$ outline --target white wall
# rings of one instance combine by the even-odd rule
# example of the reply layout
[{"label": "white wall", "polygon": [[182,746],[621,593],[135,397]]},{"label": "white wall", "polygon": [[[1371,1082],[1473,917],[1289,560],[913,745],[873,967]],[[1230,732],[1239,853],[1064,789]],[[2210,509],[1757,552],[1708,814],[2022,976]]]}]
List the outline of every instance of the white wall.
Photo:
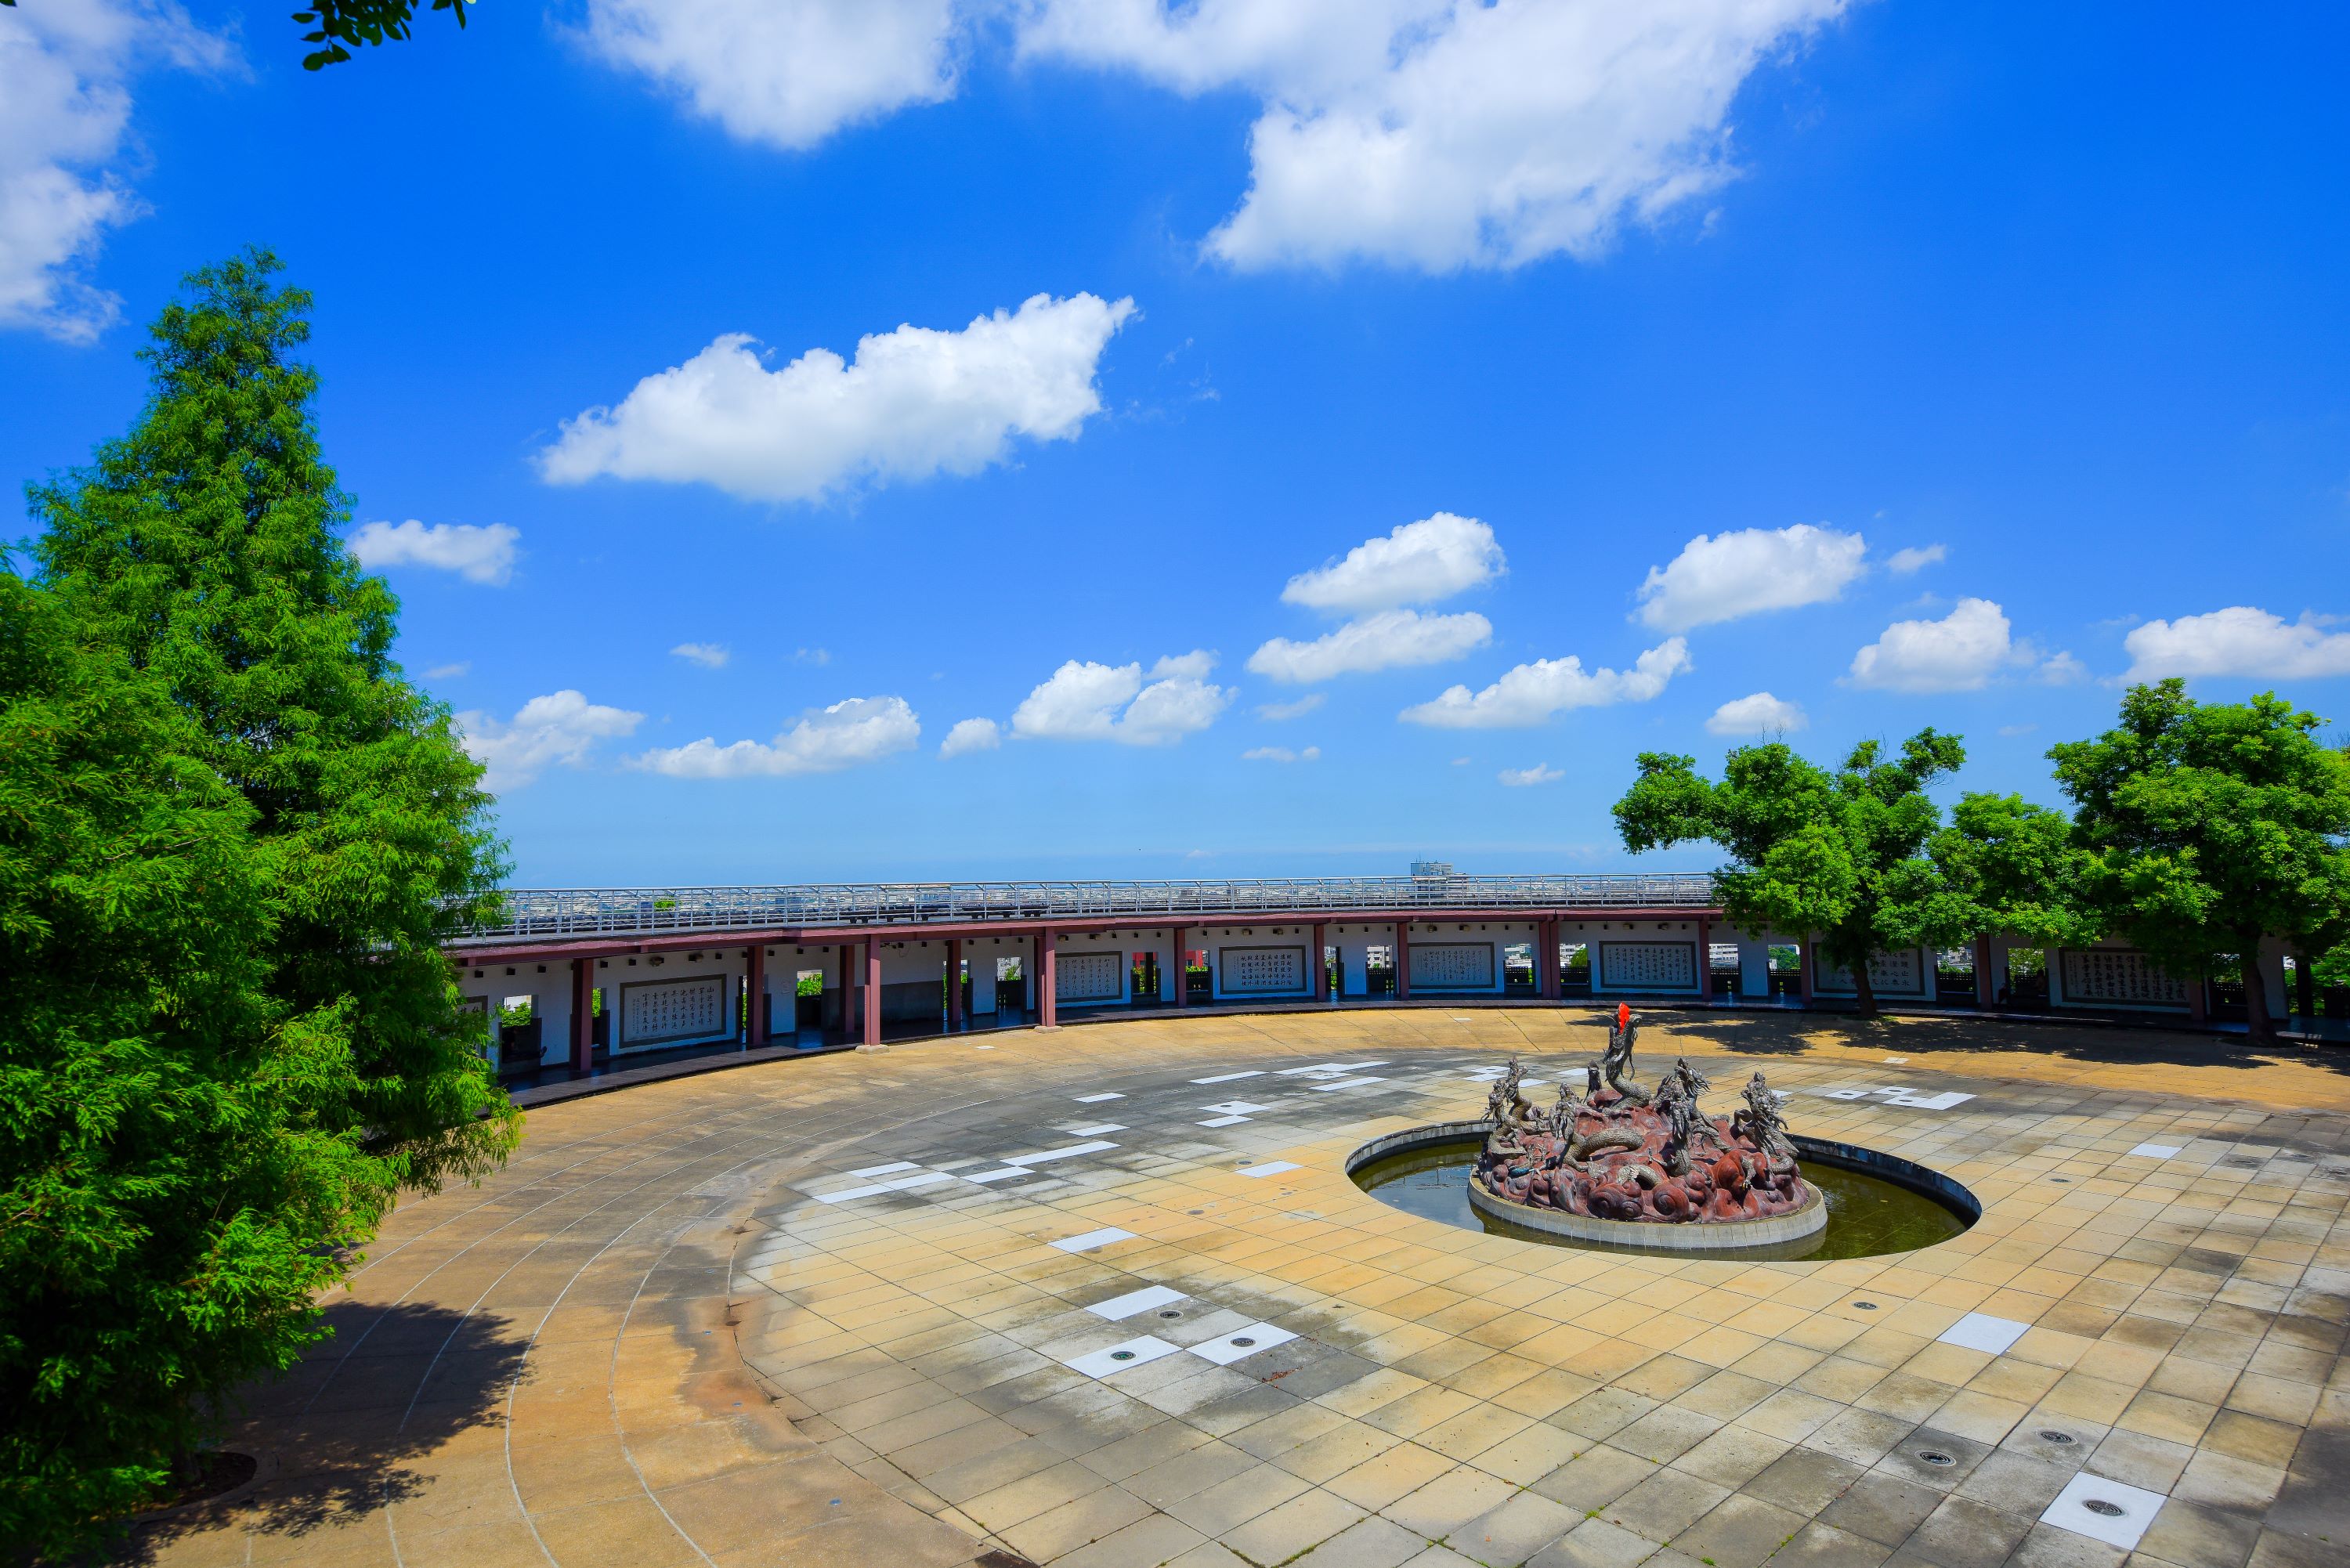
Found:
[{"label": "white wall", "polygon": [[[1592,989],[1595,995],[1619,994],[1627,992],[1698,994],[1697,975],[1703,962],[1703,955],[1696,952],[1697,922],[1693,920],[1627,920],[1561,921],[1558,933],[1562,945],[1586,944],[1592,957]],[[1666,942],[1691,948],[1693,967],[1688,985],[1671,987],[1607,984],[1602,971],[1602,947],[1608,943]]]}]

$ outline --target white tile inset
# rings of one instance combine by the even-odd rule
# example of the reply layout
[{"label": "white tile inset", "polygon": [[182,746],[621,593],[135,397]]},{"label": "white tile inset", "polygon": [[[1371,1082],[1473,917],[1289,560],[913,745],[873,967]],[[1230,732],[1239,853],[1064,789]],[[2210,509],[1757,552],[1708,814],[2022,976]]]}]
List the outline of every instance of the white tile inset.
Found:
[{"label": "white tile inset", "polygon": [[1227,1115],[1199,1121],[1197,1125],[1206,1127],[1218,1128],[1248,1122],[1251,1118],[1241,1115]]},{"label": "white tile inset", "polygon": [[1234,1081],[1263,1075],[1263,1070],[1246,1070],[1197,1078],[1191,1081],[1197,1085],[1211,1085]]},{"label": "white tile inset", "polygon": [[1184,1299],[1184,1293],[1164,1286],[1151,1286],[1088,1306],[1084,1310],[1114,1323]]},{"label": "white tile inset", "polygon": [[2128,1151],[2129,1155],[2161,1160],[2171,1158],[2182,1152],[2181,1147],[2148,1142],[2139,1144]]},{"label": "white tile inset", "polygon": [[1007,1167],[997,1168],[962,1172],[962,1179],[969,1181],[984,1184],[1010,1178],[1029,1176],[1035,1173],[1024,1167]]},{"label": "white tile inset", "polygon": [[1180,1347],[1151,1335],[1145,1335],[1124,1343],[1066,1360],[1066,1365],[1087,1376],[1101,1378],[1144,1365],[1177,1351]]},{"label": "white tile inset", "polygon": [[1239,1173],[1243,1176],[1260,1179],[1301,1168],[1298,1163],[1276,1160],[1242,1168]]},{"label": "white tile inset", "polygon": [[1055,1249],[1073,1253],[1090,1251],[1127,1239],[1133,1239],[1136,1233],[1116,1227],[1107,1227],[1048,1243]]},{"label": "white tile inset", "polygon": [[2030,1326],[2026,1324],[1978,1313],[1969,1313],[1937,1337],[1939,1341],[1998,1355],[2005,1353]]},{"label": "white tile inset", "polygon": [[892,1163],[858,1169],[847,1173],[850,1178],[861,1180],[917,1168],[915,1161],[899,1161]]},{"label": "white tile inset", "polygon": [[1887,1104],[1905,1107],[1935,1110],[1950,1109],[1976,1096],[1968,1093],[1949,1091],[1930,1096],[1919,1096],[1904,1091],[1892,1095],[1886,1099]]},{"label": "white tile inset", "polygon": [[1201,1108],[1222,1115],[1232,1116],[1246,1116],[1264,1111],[1270,1107],[1243,1100],[1235,1099],[1206,1106]]},{"label": "white tile inset", "polygon": [[1255,1323],[1223,1337],[1187,1347],[1193,1354],[1220,1366],[1229,1365],[1263,1349],[1278,1345],[1297,1337],[1294,1333],[1266,1323]]},{"label": "white tile inset", "polygon": [[1081,1137],[1091,1137],[1105,1134],[1127,1130],[1123,1124],[1108,1123],[1099,1123],[1065,1128],[1072,1136]]},{"label": "white tile inset", "polygon": [[1105,1092],[1074,1097],[1076,1103],[1087,1104],[1095,1104],[1125,1097],[1121,1093]]},{"label": "white tile inset", "polygon": [[2127,1552],[2133,1550],[2150,1527],[2166,1499],[2162,1494],[2084,1472],[2076,1473],[2039,1518],[2044,1522]]},{"label": "white tile inset", "polygon": [[1096,1140],[1046,1150],[1003,1158],[1003,1163],[1011,1166],[1031,1166],[1097,1151],[1115,1148],[1119,1146],[1110,1142]]},{"label": "white tile inset", "polygon": [[832,1203],[892,1191],[906,1190],[957,1179],[953,1174],[939,1171],[920,1171],[911,1176],[903,1176],[816,1197],[818,1202]]},{"label": "white tile inset", "polygon": [[1375,1084],[1388,1081],[1385,1077],[1377,1075],[1349,1077],[1331,1082],[1317,1084],[1312,1086],[1315,1092],[1328,1092]]}]

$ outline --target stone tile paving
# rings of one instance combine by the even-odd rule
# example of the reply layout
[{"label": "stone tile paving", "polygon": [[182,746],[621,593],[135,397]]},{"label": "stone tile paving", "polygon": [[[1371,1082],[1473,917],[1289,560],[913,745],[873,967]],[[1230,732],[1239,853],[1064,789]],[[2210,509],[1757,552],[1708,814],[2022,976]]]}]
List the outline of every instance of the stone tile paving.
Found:
[{"label": "stone tile paving", "polygon": [[1343,1173],[1347,1153],[1383,1131],[1476,1114],[1490,1070],[1514,1050],[1549,1078],[1597,1044],[1588,1014],[1530,1008],[1144,1020],[1076,1029],[743,1068],[536,1110],[521,1156],[486,1184],[402,1206],[333,1318],[338,1333],[285,1381],[257,1392],[242,1432],[276,1467],[255,1499],[151,1529],[140,1547],[161,1562],[570,1563],[1393,1565],[2142,1564],[2149,1568],[2280,1568],[2344,1561],[2350,1538],[2350,1385],[2339,1355],[2350,1311],[2350,1084],[2331,1057],[2261,1056],[2166,1034],[1702,1016],[1648,1028],[1645,1066],[1683,1050],[1725,1085],[1762,1065],[1800,1131],[1903,1154],[1962,1179],[1986,1210],[1968,1233],[1921,1253],[1825,1263],[1686,1261],[1548,1250],[1414,1219],[1361,1194]]}]

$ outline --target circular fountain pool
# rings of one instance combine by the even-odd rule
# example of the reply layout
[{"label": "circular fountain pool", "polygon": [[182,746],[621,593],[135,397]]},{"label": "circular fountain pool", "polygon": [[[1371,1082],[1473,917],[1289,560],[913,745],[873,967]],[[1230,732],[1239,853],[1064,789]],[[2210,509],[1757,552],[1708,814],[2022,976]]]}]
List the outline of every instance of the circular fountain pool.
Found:
[{"label": "circular fountain pool", "polygon": [[[1752,1261],[1828,1261],[1914,1251],[1963,1233],[1981,1214],[1980,1204],[1964,1187],[1925,1167],[1859,1147],[1796,1136],[1804,1179],[1824,1199],[1828,1215],[1825,1228],[1796,1239],[1716,1251],[1710,1255]],[[1664,1251],[1671,1249],[1626,1246],[1571,1238],[1518,1225],[1471,1204],[1471,1180],[1486,1128],[1483,1124],[1452,1124],[1385,1137],[1357,1150],[1347,1168],[1363,1190],[1399,1210],[1459,1227],[1543,1244],[1607,1251]]]}]

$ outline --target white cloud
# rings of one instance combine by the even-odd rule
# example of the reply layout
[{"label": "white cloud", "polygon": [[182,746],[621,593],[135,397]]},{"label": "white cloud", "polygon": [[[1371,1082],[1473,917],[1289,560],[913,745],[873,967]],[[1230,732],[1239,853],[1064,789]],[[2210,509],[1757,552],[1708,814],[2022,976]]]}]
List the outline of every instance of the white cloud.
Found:
[{"label": "white cloud", "polygon": [[1466,685],[1454,685],[1432,701],[1406,709],[1399,717],[1408,722],[1448,728],[1524,727],[1540,724],[1562,711],[1652,700],[1662,692],[1671,677],[1690,668],[1685,639],[1676,637],[1639,655],[1632,670],[1622,672],[1605,668],[1586,671],[1577,657],[1538,660],[1513,668],[1491,685],[1472,694]]},{"label": "white cloud", "polygon": [[470,673],[470,661],[455,661],[429,668],[424,673],[427,680],[437,680],[463,678]]},{"label": "white cloud", "polygon": [[1561,253],[1584,258],[1604,253],[1625,220],[1652,220],[1710,193],[1732,177],[1727,115],[1741,87],[1760,63],[1843,11],[1845,0],[1657,0],[1641,5],[1525,0],[1461,5],[1451,0],[1202,0],[1178,7],[1142,0],[1041,0],[1023,21],[1023,52],[1134,71],[1185,94],[1243,88],[1263,104],[1251,134],[1252,184],[1240,206],[1206,241],[1209,253],[1240,268],[1366,258],[1440,273],[1465,266],[1514,266]]},{"label": "white cloud", "polygon": [[1290,702],[1260,704],[1255,711],[1260,719],[1270,722],[1284,722],[1303,716],[1320,708],[1325,702],[1325,695],[1316,691]]},{"label": "white cloud", "polygon": [[725,646],[712,643],[685,642],[675,646],[669,651],[674,656],[708,669],[718,669],[727,665],[732,653]]},{"label": "white cloud", "polygon": [[456,714],[454,722],[467,751],[487,767],[484,786],[494,792],[529,784],[550,764],[583,765],[597,742],[630,735],[644,718],[641,713],[588,702],[579,691],[567,689],[528,700],[510,722],[501,722],[478,711]]},{"label": "white cloud", "polygon": [[767,744],[743,739],[723,747],[707,736],[681,747],[653,750],[631,760],[631,765],[673,777],[722,778],[754,776],[791,776],[833,772],[872,762],[914,747],[921,732],[916,713],[900,696],[851,698],[806,714]]},{"label": "white cloud", "polygon": [[1278,637],[1262,645],[1246,662],[1249,670],[1285,684],[1315,683],[1338,675],[1444,662],[1461,657],[1490,640],[1492,627],[1486,618],[1474,612],[1425,616],[1414,610],[1398,608],[1350,621],[1320,638],[1304,643]]},{"label": "white cloud", "polygon": [[508,582],[517,556],[518,530],[507,525],[427,524],[412,519],[396,524],[382,521],[366,523],[353,534],[348,543],[360,563],[371,572],[401,566],[414,566],[453,572],[473,583],[495,586]]},{"label": "white cloud", "polygon": [[2172,676],[2232,676],[2268,680],[2314,679],[2350,674],[2350,633],[2325,631],[2326,620],[2305,613],[2297,623],[2288,623],[2270,612],[2240,605],[2174,620],[2150,620],[2130,631],[2124,642],[2134,661],[2125,679],[2137,681]]},{"label": "white cloud", "polygon": [[2019,723],[2000,726],[1996,732],[2001,737],[2014,738],[2036,732],[2040,726],[2035,723]]},{"label": "white cloud", "polygon": [[1317,746],[1309,746],[1297,750],[1277,746],[1264,746],[1246,750],[1241,754],[1243,760],[1264,761],[1284,763],[1317,761],[1322,753]]},{"label": "white cloud", "polygon": [[1501,770],[1496,777],[1503,785],[1513,787],[1527,787],[1556,782],[1565,776],[1564,770],[1554,769],[1542,763],[1528,768]]},{"label": "white cloud", "polygon": [[1213,666],[1212,655],[1201,651],[1158,660],[1147,683],[1139,662],[1115,667],[1070,659],[1032,691],[1012,715],[1011,731],[1015,736],[1033,739],[1108,740],[1132,744],[1170,743],[1209,726],[1230,702],[1233,693],[1203,679]]},{"label": "white cloud", "polygon": [[780,370],[767,369],[744,334],[723,335],[683,365],[642,379],[617,408],[593,407],[564,424],[561,438],[538,454],[541,474],[551,483],[577,483],[599,476],[706,483],[749,501],[807,501],[860,484],[922,479],[941,472],[965,476],[1008,459],[1013,437],[1072,441],[1101,404],[1094,376],[1108,340],[1135,312],[1130,298],[1109,302],[1083,292],[1062,301],[1036,294],[1014,311],[979,317],[959,332],[905,326],[859,339],[853,363],[827,348],[811,348]]},{"label": "white cloud", "polygon": [[1863,536],[1803,524],[1777,530],[1751,529],[1694,537],[1668,566],[1651,568],[1639,590],[1638,619],[1653,628],[1677,633],[1762,612],[1833,600],[1865,570]]},{"label": "white cloud", "polygon": [[794,663],[821,667],[829,664],[832,657],[827,649],[819,647],[815,649],[803,648],[796,649],[794,656]]},{"label": "white cloud", "polygon": [[1947,546],[1938,543],[1928,546],[1905,548],[1895,553],[1887,561],[1887,569],[1896,575],[1908,575],[1947,559]]},{"label": "white cloud", "polygon": [[790,150],[808,148],[842,127],[904,107],[943,100],[956,89],[954,0],[590,0],[584,40],[609,63],[649,76],[737,138]]},{"label": "white cloud", "polygon": [[1351,614],[1435,602],[1491,580],[1506,570],[1506,562],[1489,524],[1440,511],[1423,520],[1396,526],[1386,537],[1374,537],[1353,548],[1343,558],[1290,578],[1281,596],[1283,601],[1321,610]]},{"label": "white cloud", "polygon": [[998,749],[1002,743],[1000,728],[994,720],[987,718],[972,718],[958,722],[950,731],[940,749],[941,758],[951,758],[980,752]]},{"label": "white cloud", "polygon": [[[1939,620],[1908,619],[1889,625],[1877,641],[1860,649],[1850,665],[1850,680],[1859,686],[1913,692],[1977,690],[2007,669],[2034,662],[2039,656],[2030,644],[2013,640],[2010,621],[1997,603],[1969,596],[1959,600],[1948,616]],[[2060,654],[2049,663],[2071,659],[2070,654]]]},{"label": "white cloud", "polygon": [[227,40],[197,27],[176,0],[37,0],[0,10],[0,327],[31,327],[66,342],[88,343],[120,316],[120,298],[93,285],[87,275],[108,231],[143,215],[146,210],[124,182],[122,166],[132,159],[130,82],[154,65],[208,73],[234,68],[237,57]]},{"label": "white cloud", "polygon": [[1777,698],[1768,691],[1760,691],[1722,703],[1707,721],[1706,729],[1716,735],[1739,736],[1800,731],[1807,727],[1808,718],[1799,704]]},{"label": "white cloud", "polygon": [[2034,673],[2034,678],[2046,684],[2056,685],[2079,684],[2090,679],[2090,672],[2085,664],[2068,651],[2060,651],[2041,663]]}]

